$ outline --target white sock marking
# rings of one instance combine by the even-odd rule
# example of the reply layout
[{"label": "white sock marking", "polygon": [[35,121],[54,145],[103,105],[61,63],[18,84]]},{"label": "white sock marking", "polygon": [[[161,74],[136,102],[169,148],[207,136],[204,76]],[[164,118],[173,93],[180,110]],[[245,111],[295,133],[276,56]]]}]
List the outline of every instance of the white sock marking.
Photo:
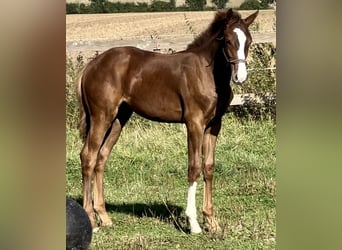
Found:
[{"label": "white sock marking", "polygon": [[189,220],[190,225],[191,233],[200,233],[201,231],[201,229],[199,225],[197,220],[196,201],[196,194],[197,182],[194,182],[191,186],[190,184],[188,190],[187,207],[185,213]]},{"label": "white sock marking", "polygon": [[[237,28],[236,27],[233,31],[236,33],[239,41],[239,48],[237,52],[238,58],[239,59],[246,60],[244,50],[245,47],[246,37],[244,33],[241,29]],[[239,62],[238,66],[238,70],[237,75],[238,82],[244,82],[247,78],[247,73],[246,64],[242,62]]]}]

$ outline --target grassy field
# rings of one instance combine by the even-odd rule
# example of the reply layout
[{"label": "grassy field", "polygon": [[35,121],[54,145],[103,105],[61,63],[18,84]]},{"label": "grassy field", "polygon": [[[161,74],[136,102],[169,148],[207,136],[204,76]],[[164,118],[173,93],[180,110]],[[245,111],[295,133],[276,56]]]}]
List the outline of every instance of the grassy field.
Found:
[{"label": "grassy field", "polygon": [[[106,206],[114,224],[112,228],[104,228],[93,235],[91,249],[275,249],[275,160],[275,122],[271,120],[258,121],[247,119],[238,119],[232,114],[227,114],[224,118],[222,131],[219,137],[216,153],[216,164],[213,196],[216,213],[223,231],[217,234],[203,233],[199,235],[190,235],[185,215],[187,188],[187,166],[186,133],[184,125],[155,123],[133,116],[125,128],[108,162],[105,175],[105,186]],[[82,203],[81,188],[81,173],[79,155],[82,146],[76,129],[67,128],[67,140],[66,195]],[[200,223],[202,219],[201,209],[203,186],[200,182],[197,193],[197,205]]]}]

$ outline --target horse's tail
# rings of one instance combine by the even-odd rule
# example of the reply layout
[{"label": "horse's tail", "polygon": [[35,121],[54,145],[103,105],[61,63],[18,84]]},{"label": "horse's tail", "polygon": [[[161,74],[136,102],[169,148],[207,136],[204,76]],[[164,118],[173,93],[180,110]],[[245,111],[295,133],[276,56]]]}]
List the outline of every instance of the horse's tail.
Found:
[{"label": "horse's tail", "polygon": [[80,136],[83,142],[85,142],[88,133],[89,127],[89,123],[88,110],[83,93],[82,88],[82,79],[85,68],[85,66],[80,72],[78,75],[76,83],[76,94],[78,99],[79,107],[79,124],[78,124]]}]

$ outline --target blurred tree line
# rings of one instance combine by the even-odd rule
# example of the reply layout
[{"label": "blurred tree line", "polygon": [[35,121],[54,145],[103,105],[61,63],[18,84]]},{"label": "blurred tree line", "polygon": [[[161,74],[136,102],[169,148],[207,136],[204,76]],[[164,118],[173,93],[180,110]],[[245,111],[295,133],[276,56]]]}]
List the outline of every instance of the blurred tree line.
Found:
[{"label": "blurred tree line", "polygon": [[[146,12],[181,11],[190,11],[213,10],[225,8],[225,7],[229,0],[209,0],[215,5],[211,7],[206,6],[208,0],[185,0],[185,5],[181,6],[176,6],[176,0],[163,1],[157,0],[152,0],[151,4],[140,2],[135,3],[135,2],[128,3],[118,2],[114,2],[107,0],[89,0],[89,4],[79,3],[66,3],[66,14],[79,14],[102,13],[116,13],[139,12]],[[275,0],[245,0],[239,9],[263,9],[268,8],[269,4],[275,2]]]}]

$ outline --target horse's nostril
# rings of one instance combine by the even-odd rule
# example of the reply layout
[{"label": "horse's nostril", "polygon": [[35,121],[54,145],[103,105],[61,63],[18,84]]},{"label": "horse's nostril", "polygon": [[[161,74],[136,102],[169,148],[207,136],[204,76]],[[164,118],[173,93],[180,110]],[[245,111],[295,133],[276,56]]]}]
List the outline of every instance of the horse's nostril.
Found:
[{"label": "horse's nostril", "polygon": [[237,74],[233,74],[233,80],[234,82],[238,82],[238,79]]}]

